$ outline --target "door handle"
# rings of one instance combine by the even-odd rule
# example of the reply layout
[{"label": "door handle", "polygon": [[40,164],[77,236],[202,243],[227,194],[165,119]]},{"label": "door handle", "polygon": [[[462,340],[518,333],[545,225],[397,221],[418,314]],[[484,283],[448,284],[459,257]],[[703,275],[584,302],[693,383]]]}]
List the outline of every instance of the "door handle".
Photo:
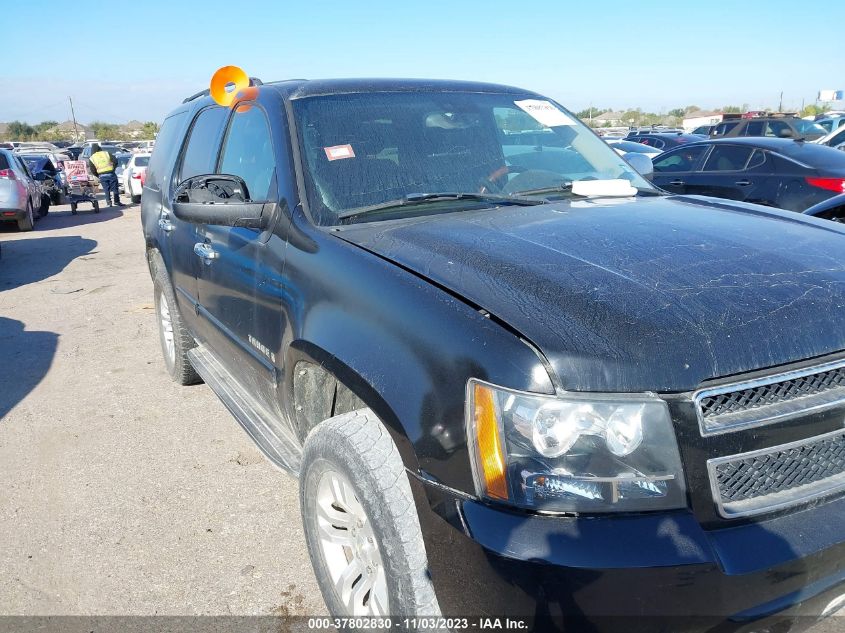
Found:
[{"label": "door handle", "polygon": [[195,244],[193,249],[195,254],[200,257],[207,263],[211,263],[211,261],[219,257],[219,253],[212,249],[210,245],[206,243],[203,242]]},{"label": "door handle", "polygon": [[740,186],[748,186],[752,184],[751,181],[747,180],[742,180],[735,182],[735,185]]},{"label": "door handle", "polygon": [[674,180],[669,182],[669,185],[676,186],[683,186],[685,183],[685,181],[679,180]]},{"label": "door handle", "polygon": [[158,220],[158,225],[161,230],[168,234],[175,230],[176,227],[165,217],[163,217]]}]

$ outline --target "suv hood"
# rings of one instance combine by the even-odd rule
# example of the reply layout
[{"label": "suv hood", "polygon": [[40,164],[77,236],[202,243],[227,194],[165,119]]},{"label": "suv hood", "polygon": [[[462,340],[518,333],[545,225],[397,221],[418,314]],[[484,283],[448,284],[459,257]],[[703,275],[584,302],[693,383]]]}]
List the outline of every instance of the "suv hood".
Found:
[{"label": "suv hood", "polygon": [[694,197],[645,197],[620,200],[568,201],[533,207],[509,207],[348,226],[335,234],[407,268],[478,305],[524,335],[543,352],[566,390],[688,392],[705,380],[816,357],[845,349],[845,238],[838,224],[756,206]]}]

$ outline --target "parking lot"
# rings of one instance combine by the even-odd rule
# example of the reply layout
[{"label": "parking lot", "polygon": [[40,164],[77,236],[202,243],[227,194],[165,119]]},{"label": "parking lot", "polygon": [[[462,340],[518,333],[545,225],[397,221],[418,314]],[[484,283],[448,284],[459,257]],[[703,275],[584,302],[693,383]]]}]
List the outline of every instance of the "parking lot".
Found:
[{"label": "parking lot", "polygon": [[0,583],[0,615],[288,615],[325,613],[314,579],[301,531],[296,482],[269,465],[207,386],[180,388],[172,383],[163,370],[153,314],[151,282],[145,265],[137,205],[72,216],[67,206],[54,207],[32,233],[18,233],[14,225],[0,226],[0,357],[4,371],[0,400]]}]

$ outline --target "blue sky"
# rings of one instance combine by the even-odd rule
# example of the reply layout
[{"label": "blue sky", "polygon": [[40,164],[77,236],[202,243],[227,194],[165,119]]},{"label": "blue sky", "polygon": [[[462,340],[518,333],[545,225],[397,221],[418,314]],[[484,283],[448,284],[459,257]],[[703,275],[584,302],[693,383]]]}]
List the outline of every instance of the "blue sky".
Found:
[{"label": "blue sky", "polygon": [[[262,79],[381,76],[472,79],[517,85],[547,94],[574,110],[594,106],[662,111],[693,104],[706,108],[747,103],[751,108],[776,107],[782,89],[785,109],[814,101],[818,89],[844,89],[841,21],[781,0],[763,2],[603,1],[599,2],[462,0],[323,1],[295,0],[218,1],[172,0],[114,1],[78,0],[60,3],[7,2],[3,8],[4,52],[0,75],[0,121],[19,119],[34,123],[45,119],[68,120],[67,95],[73,96],[78,121],[159,120],[184,97],[206,87],[217,67],[233,64]],[[36,48],[39,41],[50,42],[55,61]]]}]

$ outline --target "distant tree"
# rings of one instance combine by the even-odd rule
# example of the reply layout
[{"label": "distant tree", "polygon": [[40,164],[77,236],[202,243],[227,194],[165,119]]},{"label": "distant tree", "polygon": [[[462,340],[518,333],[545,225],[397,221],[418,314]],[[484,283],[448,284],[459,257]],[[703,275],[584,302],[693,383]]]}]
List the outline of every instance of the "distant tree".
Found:
[{"label": "distant tree", "polygon": [[123,140],[125,135],[117,124],[106,123],[101,121],[95,121],[90,124],[90,127],[95,138],[103,140]]},{"label": "distant tree", "polygon": [[623,113],[622,118],[623,123],[628,124],[639,125],[643,116],[641,110],[630,110]]},{"label": "distant tree", "polygon": [[724,113],[741,113],[746,111],[742,109],[742,106],[726,105],[719,110]]},{"label": "distant tree", "polygon": [[687,112],[684,108],[676,108],[668,111],[668,115],[679,119],[685,118],[684,117]]},{"label": "distant tree", "polygon": [[693,112],[700,111],[701,109],[699,106],[695,105],[689,105],[684,108],[684,112],[685,114],[689,114]]},{"label": "distant tree", "polygon": [[596,108],[592,107],[583,110],[576,113],[576,115],[579,119],[586,120],[593,118],[611,110],[607,108]]},{"label": "distant tree", "polygon": [[801,116],[816,116],[824,113],[831,109],[831,104],[827,103],[823,103],[818,105],[814,104],[807,105],[801,112]]},{"label": "distant tree", "polygon": [[31,140],[35,131],[33,127],[26,123],[17,120],[9,123],[7,127],[7,134],[11,141],[26,141]]},{"label": "distant tree", "polygon": [[158,124],[154,122],[148,121],[143,124],[142,131],[142,138],[149,140],[154,139],[157,133],[159,128]]}]

